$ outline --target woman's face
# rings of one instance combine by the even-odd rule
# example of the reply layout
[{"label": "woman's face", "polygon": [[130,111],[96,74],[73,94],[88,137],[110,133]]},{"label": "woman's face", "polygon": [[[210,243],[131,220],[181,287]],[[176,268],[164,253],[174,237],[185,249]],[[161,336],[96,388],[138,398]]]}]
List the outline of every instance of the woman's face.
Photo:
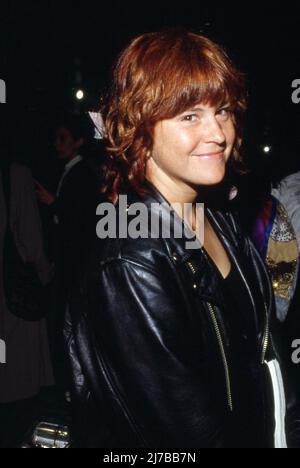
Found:
[{"label": "woman's face", "polygon": [[176,117],[158,122],[154,129],[154,143],[152,157],[149,162],[153,169],[153,164],[166,177],[177,183],[192,186],[207,186],[220,183],[225,175],[226,164],[231,154],[235,140],[236,134],[229,105],[219,108],[200,104]]}]

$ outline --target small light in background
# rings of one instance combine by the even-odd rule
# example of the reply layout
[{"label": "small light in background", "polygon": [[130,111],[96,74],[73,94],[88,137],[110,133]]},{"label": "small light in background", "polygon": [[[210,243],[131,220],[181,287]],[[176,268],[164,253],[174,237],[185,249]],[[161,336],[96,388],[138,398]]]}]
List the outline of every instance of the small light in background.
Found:
[{"label": "small light in background", "polygon": [[78,90],[76,93],[76,97],[78,100],[82,100],[84,97],[84,92],[82,90]]},{"label": "small light in background", "polygon": [[272,146],[266,145],[263,147],[263,150],[265,154],[269,154],[270,153],[272,148],[270,147]]}]

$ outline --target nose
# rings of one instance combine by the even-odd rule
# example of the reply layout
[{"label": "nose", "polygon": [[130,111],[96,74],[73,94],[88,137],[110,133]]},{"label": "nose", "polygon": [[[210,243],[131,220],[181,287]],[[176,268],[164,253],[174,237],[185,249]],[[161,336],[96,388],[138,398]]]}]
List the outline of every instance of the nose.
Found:
[{"label": "nose", "polygon": [[225,144],[226,140],[226,137],[222,127],[215,116],[212,116],[208,117],[203,128],[203,133],[204,139],[206,143],[213,143],[217,144],[221,146]]}]

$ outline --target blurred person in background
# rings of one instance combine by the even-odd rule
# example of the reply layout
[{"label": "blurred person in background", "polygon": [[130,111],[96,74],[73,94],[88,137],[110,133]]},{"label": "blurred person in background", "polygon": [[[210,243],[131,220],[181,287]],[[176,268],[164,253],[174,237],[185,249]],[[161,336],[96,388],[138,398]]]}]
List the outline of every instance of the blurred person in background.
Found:
[{"label": "blurred person in background", "polygon": [[65,115],[57,125],[54,141],[54,146],[58,158],[65,165],[55,194],[50,193],[42,184],[36,181],[37,194],[40,202],[51,210],[55,227],[54,251],[55,277],[53,297],[53,307],[52,321],[50,328],[51,345],[53,356],[57,382],[64,392],[68,386],[68,373],[65,365],[64,350],[61,338],[63,318],[67,306],[69,290],[73,284],[78,273],[82,268],[85,262],[87,245],[87,235],[94,221],[96,204],[96,194],[98,187],[97,177],[94,169],[84,156],[84,149],[93,137],[93,127],[79,115]]},{"label": "blurred person in background", "polygon": [[21,432],[27,430],[35,418],[36,398],[42,388],[53,385],[54,381],[45,320],[29,321],[19,318],[9,310],[6,304],[3,273],[4,269],[4,240],[9,225],[12,232],[16,248],[23,261],[32,265],[42,285],[48,285],[53,277],[53,269],[45,255],[42,234],[42,230],[35,190],[34,182],[30,170],[19,164],[14,163],[7,166],[6,177],[10,177],[9,211],[10,215],[8,220],[3,178],[4,170],[2,166],[0,178],[0,309],[0,338],[5,341],[6,355],[6,362],[0,365],[0,445],[5,447],[16,442],[16,437],[25,435]]}]

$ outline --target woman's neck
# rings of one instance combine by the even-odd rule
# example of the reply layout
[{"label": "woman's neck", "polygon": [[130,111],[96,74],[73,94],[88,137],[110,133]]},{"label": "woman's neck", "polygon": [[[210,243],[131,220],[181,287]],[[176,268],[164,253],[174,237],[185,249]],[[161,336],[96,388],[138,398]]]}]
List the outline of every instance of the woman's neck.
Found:
[{"label": "woman's neck", "polygon": [[155,187],[163,196],[177,213],[195,233],[202,232],[203,217],[201,217],[201,208],[196,204],[199,194],[197,187],[192,187],[180,181],[176,181],[170,177],[160,173],[158,170],[154,174],[148,171],[147,180],[152,183]]},{"label": "woman's neck", "polygon": [[176,180],[162,171],[156,164],[148,166],[147,170],[146,175],[147,180],[153,184],[171,205],[178,204],[182,206],[186,204],[194,204],[198,197],[198,192],[196,186],[195,188],[181,181]]}]

